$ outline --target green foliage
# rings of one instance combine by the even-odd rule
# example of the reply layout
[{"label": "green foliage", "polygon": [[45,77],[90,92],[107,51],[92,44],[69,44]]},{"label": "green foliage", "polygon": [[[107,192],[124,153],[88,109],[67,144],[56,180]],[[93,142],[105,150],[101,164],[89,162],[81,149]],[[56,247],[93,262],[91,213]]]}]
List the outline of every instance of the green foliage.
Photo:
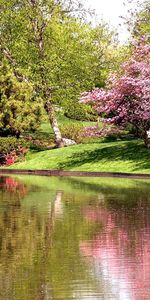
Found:
[{"label": "green foliage", "polygon": [[[43,105],[49,117],[49,121],[53,129],[57,146],[62,146],[61,139],[61,134],[56,126],[56,121],[55,114],[53,110],[53,104],[57,104],[62,106],[66,106],[67,99],[78,101],[79,94],[85,90],[90,90],[96,86],[104,86],[107,77],[110,71],[110,57],[111,49],[107,50],[111,44],[114,45],[114,33],[112,33],[106,24],[102,24],[95,28],[78,18],[78,11],[81,11],[81,1],[72,0],[70,1],[66,0],[56,1],[51,0],[33,1],[21,0],[23,1],[13,0],[6,1],[0,0],[1,14],[2,15],[0,23],[1,33],[1,44],[2,56],[7,59],[16,73],[20,72],[21,77],[25,77],[32,82],[36,93],[42,99]],[[113,62],[111,55],[111,63]]]},{"label": "green foliage", "polygon": [[97,115],[93,110],[91,106],[87,105],[83,106],[83,105],[77,102],[73,101],[68,102],[66,106],[64,115],[69,118],[74,120],[85,121],[93,121],[93,122],[97,121]]},{"label": "green foliage", "polygon": [[11,151],[16,149],[18,144],[18,140],[14,137],[0,137],[0,153],[7,153],[11,152]]},{"label": "green foliage", "polygon": [[[88,25],[83,24],[78,20],[66,18],[62,24],[58,24],[53,29],[55,40],[55,44],[53,44],[53,50],[55,54],[55,59],[52,60],[50,69],[55,70],[49,76],[53,81],[54,90],[52,92],[52,98],[55,103],[59,103],[66,108],[79,109],[75,102],[78,102],[79,94],[86,89],[89,90],[96,86],[103,87],[110,72],[110,66],[114,66],[114,59],[112,55],[112,50],[114,46],[112,41],[114,35],[106,25],[102,24],[95,28],[92,28]],[[83,109],[80,108],[81,114],[84,114]],[[68,117],[71,112],[67,113]],[[57,53],[59,57],[56,57]],[[56,69],[56,75],[54,74]]]},{"label": "green foliage", "polygon": [[140,12],[136,13],[135,16],[135,22],[133,28],[131,28],[133,37],[136,38],[138,38],[145,37],[143,38],[149,42],[150,42],[150,1],[148,0],[147,0],[142,3]]},{"label": "green foliage", "polygon": [[62,137],[74,140],[77,144],[82,143],[84,138],[83,139],[82,133],[84,126],[82,124],[70,123],[69,125],[69,123],[65,125],[61,125],[60,128],[62,135]]},{"label": "green foliage", "polygon": [[9,66],[4,62],[0,68],[0,127],[2,131],[7,133],[7,131],[13,135],[19,136],[23,131],[27,130],[35,130],[40,123],[41,115],[42,112],[41,109],[40,99],[37,99],[33,92],[33,86],[29,83],[24,81],[20,82],[18,81]]},{"label": "green foliage", "polygon": [[[68,1],[59,1],[60,5],[53,1],[37,1],[35,6],[32,1],[23,0],[18,4],[18,0],[10,0],[6,3],[2,0],[0,0],[2,13],[1,26],[2,30],[1,35],[3,46],[8,48],[15,60],[16,64],[23,72],[31,77],[33,82],[38,86],[38,91],[45,102],[45,90],[50,88],[52,101],[59,103],[64,101],[69,98],[75,97],[83,90],[91,89],[95,85],[104,85],[105,81],[110,70],[108,67],[110,60],[110,51],[109,47],[112,42],[114,34],[110,30],[106,24],[102,24],[95,28],[93,28],[76,17],[71,16],[66,11],[68,5]],[[70,0],[69,5],[73,3]]]}]

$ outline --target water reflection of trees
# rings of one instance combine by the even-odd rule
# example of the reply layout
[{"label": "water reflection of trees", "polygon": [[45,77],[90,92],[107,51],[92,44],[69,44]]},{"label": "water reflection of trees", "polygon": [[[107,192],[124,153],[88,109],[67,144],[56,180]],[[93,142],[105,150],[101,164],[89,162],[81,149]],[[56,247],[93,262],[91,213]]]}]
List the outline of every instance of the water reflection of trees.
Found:
[{"label": "water reflection of trees", "polygon": [[[48,298],[57,299],[62,296],[65,299],[70,299],[73,293],[71,285],[72,279],[76,280],[84,275],[84,267],[81,265],[79,251],[79,241],[78,230],[74,233],[74,226],[78,224],[77,217],[73,213],[70,217],[63,211],[62,202],[62,191],[56,191],[54,199],[50,199],[50,208],[41,214],[34,205],[28,209],[22,205],[23,198],[32,192],[32,187],[29,189],[23,184],[13,178],[6,177],[1,179],[0,203],[1,207],[0,214],[0,262],[1,266],[0,283],[0,294],[2,299],[20,299],[43,299]],[[63,237],[63,246],[62,244]]]},{"label": "water reflection of trees", "polygon": [[[138,186],[138,190],[133,187],[128,188],[110,187],[105,185],[97,186],[96,190],[88,184],[70,182],[70,190],[61,190],[61,185],[52,192],[49,190],[46,191],[49,199],[49,204],[45,211],[41,211],[38,206],[39,201],[43,203],[45,195],[45,190],[32,189],[32,186],[27,187],[22,183],[13,179],[14,183],[3,178],[0,182],[0,261],[1,265],[0,284],[0,295],[2,299],[20,300],[31,299],[82,299],[82,290],[85,292],[84,299],[91,294],[95,295],[95,299],[100,299],[96,295],[105,294],[109,296],[113,291],[112,282],[106,280],[103,271],[106,272],[104,268],[107,262],[108,277],[113,280],[119,280],[120,276],[124,276],[126,282],[131,280],[134,290],[141,272],[143,278],[142,285],[146,283],[146,288],[149,287],[148,283],[150,271],[150,259],[148,250],[150,237],[150,230],[149,187],[146,185]],[[28,207],[22,205],[24,199],[30,199],[32,192],[37,202],[37,206],[35,200],[32,204],[28,200]],[[129,297],[132,299],[149,299],[147,298]],[[132,282],[134,272],[138,274]],[[94,273],[89,270],[94,268]],[[66,181],[69,186],[69,179]],[[132,295],[132,289],[130,291]]]},{"label": "water reflection of trees", "polygon": [[[1,266],[0,281],[0,294],[2,299],[26,299],[27,295],[26,290],[27,284],[31,287],[34,283],[33,279],[30,273],[30,269],[34,262],[36,255],[35,248],[36,250],[44,234],[44,220],[35,217],[36,214],[34,208],[28,211],[29,212],[23,210],[21,205],[22,199],[26,196],[28,192],[28,188],[21,182],[11,177],[1,177],[0,180],[0,227],[0,262]],[[35,231],[36,236],[37,237],[33,236]],[[20,281],[24,278],[23,282]],[[35,255],[34,257],[33,252]]]},{"label": "water reflection of trees", "polygon": [[[139,186],[136,190],[134,187],[127,189],[111,188],[103,189],[99,195],[99,204],[97,201],[97,206],[88,206],[85,208],[83,213],[85,218],[91,223],[100,222],[102,225],[101,230],[90,240],[85,240],[80,243],[80,248],[82,256],[86,257],[90,262],[93,258],[93,264],[95,267],[95,275],[98,281],[101,274],[105,274],[107,284],[111,285],[112,294],[115,294],[116,299],[131,299],[146,300],[150,299],[150,227],[150,187],[146,185],[144,190]],[[111,299],[111,295],[108,295],[108,299]]]}]

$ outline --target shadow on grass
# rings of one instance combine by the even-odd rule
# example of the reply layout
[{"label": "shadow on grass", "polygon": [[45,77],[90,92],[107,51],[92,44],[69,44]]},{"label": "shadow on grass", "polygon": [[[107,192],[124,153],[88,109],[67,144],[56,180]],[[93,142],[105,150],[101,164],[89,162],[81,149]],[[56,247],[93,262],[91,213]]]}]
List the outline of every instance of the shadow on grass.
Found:
[{"label": "shadow on grass", "polygon": [[117,142],[119,143],[113,145],[113,143],[112,142],[111,146],[101,147],[92,151],[84,151],[80,152],[76,155],[74,155],[74,154],[69,157],[67,157],[67,161],[63,161],[65,162],[59,164],[59,168],[62,169],[69,169],[75,167],[79,167],[85,164],[90,163],[100,163],[102,160],[104,165],[104,163],[105,159],[107,164],[112,161],[122,161],[125,163],[126,161],[130,161],[134,163],[135,167],[134,167],[133,171],[137,171],[141,169],[144,170],[150,169],[150,150],[146,149],[142,143],[143,142],[137,141],[132,141],[128,142]]}]

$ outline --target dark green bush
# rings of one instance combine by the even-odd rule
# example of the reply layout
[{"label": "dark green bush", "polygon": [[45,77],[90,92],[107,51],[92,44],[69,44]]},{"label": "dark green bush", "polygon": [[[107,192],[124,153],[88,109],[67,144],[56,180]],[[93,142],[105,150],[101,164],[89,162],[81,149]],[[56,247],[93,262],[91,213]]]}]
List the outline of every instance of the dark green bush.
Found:
[{"label": "dark green bush", "polygon": [[18,81],[13,71],[6,62],[3,61],[0,67],[0,133],[3,137],[9,135],[18,137],[26,130],[36,130],[40,126],[42,115],[42,110],[41,99],[36,95],[34,91],[34,86],[30,82],[22,81]]}]

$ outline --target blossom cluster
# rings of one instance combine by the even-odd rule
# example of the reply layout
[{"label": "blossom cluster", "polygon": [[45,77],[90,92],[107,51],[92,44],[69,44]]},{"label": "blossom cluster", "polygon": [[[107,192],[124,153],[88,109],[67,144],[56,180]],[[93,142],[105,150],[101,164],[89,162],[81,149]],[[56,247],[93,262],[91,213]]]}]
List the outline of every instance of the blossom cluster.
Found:
[{"label": "blossom cluster", "polygon": [[[111,89],[109,90],[100,89],[98,88],[92,91],[82,94],[80,101],[82,103],[91,103],[94,108],[103,118],[103,122],[108,123],[119,126],[124,127],[129,123],[138,128],[143,135],[144,135],[150,126],[150,45],[145,45],[136,45],[132,56],[129,61],[122,65],[123,74],[119,79],[116,75],[111,77]],[[96,132],[96,136],[100,136],[104,135],[103,130],[93,129],[93,136]],[[89,128],[85,131],[91,135],[92,135],[92,129]],[[104,127],[104,131],[106,131],[106,127]]]}]

